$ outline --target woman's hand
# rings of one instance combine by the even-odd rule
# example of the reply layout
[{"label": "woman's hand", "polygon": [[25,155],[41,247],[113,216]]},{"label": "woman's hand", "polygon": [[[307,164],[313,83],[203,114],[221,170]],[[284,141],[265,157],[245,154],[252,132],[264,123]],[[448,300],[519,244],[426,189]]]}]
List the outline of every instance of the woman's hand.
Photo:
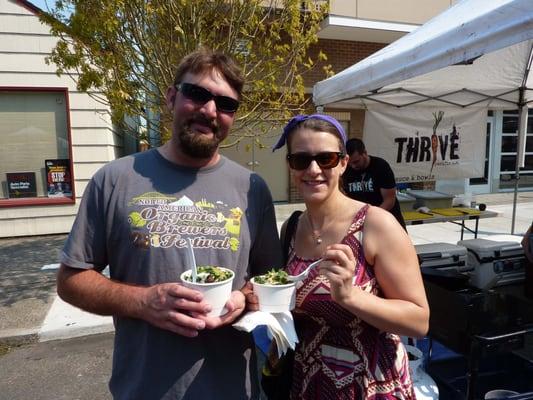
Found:
[{"label": "woman's hand", "polygon": [[328,278],[330,285],[330,289],[333,300],[341,305],[347,304],[349,300],[355,293],[355,289],[353,286],[353,281],[356,265],[356,261],[353,252],[349,246],[342,244],[333,244],[328,246],[323,256],[324,260],[320,263],[319,270],[321,274]]}]

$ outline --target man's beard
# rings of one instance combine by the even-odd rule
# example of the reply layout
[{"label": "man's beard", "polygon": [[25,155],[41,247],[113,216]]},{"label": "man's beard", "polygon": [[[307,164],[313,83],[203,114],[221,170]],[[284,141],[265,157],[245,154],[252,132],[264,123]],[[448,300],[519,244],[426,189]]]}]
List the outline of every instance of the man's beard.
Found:
[{"label": "man's beard", "polygon": [[[177,131],[181,150],[188,156],[196,158],[211,158],[217,149],[220,143],[223,139],[216,121],[211,121],[200,115],[196,114],[187,120],[183,121],[181,125],[177,127]],[[197,123],[207,125],[213,133],[212,137],[203,133],[194,131],[190,128],[193,123]]]}]

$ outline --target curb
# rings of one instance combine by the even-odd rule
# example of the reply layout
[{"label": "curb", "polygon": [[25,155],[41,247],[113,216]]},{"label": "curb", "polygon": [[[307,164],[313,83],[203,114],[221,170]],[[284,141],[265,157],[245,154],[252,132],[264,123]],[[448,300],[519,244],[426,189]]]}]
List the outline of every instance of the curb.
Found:
[{"label": "curb", "polygon": [[114,331],[113,318],[109,316],[103,316],[90,313],[82,310],[63,301],[58,295],[54,300],[38,332],[38,339],[40,342],[64,339]]},{"label": "curb", "polygon": [[114,332],[114,326],[111,322],[110,324],[106,324],[91,326],[67,327],[63,329],[59,329],[52,331],[42,331],[37,334],[37,342],[43,342],[81,337],[100,334]]},{"label": "curb", "polygon": [[25,345],[35,343],[39,341],[39,335],[37,330],[33,329],[25,329],[23,330],[16,329],[12,330],[8,330],[0,332],[0,345],[5,345],[11,347]]},{"label": "curb", "polygon": [[54,300],[45,317],[43,322],[37,327],[22,329],[8,329],[0,330],[0,344],[8,347],[12,347],[36,343],[73,338],[105,333],[114,332],[113,318],[98,315],[86,312],[71,305],[63,301],[57,296]]}]

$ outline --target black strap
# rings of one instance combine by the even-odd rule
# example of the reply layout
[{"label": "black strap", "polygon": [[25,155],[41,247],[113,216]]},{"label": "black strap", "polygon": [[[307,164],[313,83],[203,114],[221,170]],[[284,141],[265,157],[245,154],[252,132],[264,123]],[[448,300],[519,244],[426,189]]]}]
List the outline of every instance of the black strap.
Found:
[{"label": "black strap", "polygon": [[[290,349],[279,359],[275,341],[272,341],[267,356],[266,362],[261,375],[261,385],[264,392],[269,400],[285,400],[289,398],[292,384],[292,375],[294,360],[294,351]],[[298,210],[293,212],[289,218],[283,225],[280,234],[281,243],[282,245],[284,265],[286,265],[288,261],[290,244],[296,229],[299,217],[303,212]]]},{"label": "black strap", "polygon": [[287,221],[286,225],[285,230],[282,230],[281,235],[281,239],[283,255],[284,265],[286,265],[288,261],[290,244],[295,232],[297,225],[299,217],[303,212],[299,210],[295,210],[291,215]]}]

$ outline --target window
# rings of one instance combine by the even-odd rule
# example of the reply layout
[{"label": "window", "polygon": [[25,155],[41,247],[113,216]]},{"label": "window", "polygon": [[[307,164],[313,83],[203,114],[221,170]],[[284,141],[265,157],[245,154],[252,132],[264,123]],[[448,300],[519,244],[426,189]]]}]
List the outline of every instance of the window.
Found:
[{"label": "window", "polygon": [[[482,177],[470,178],[469,182],[471,186],[472,185],[485,185],[489,183],[490,154],[491,141],[492,123],[492,118],[487,122],[486,130],[485,143],[485,156],[484,169],[484,173]],[[491,117],[492,115],[492,110],[490,110],[487,116]]]},{"label": "window", "polygon": [[[500,189],[509,189],[514,188],[515,181],[518,134],[518,110],[503,112],[501,145],[500,172]],[[529,188],[533,187],[533,110],[529,110],[526,134],[526,149],[524,167],[519,171],[520,177],[518,184],[520,188]]]},{"label": "window", "polygon": [[50,204],[72,202],[74,201],[70,138],[70,131],[68,111],[68,97],[66,89],[46,89],[42,91],[34,89],[0,89],[0,169],[0,206],[10,206],[36,204]]}]

